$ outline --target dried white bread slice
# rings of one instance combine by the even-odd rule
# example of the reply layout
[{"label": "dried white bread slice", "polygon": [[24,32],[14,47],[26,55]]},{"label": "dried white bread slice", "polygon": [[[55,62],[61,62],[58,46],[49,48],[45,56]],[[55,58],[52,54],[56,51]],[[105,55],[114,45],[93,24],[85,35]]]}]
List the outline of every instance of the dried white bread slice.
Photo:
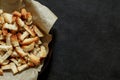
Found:
[{"label": "dried white bread slice", "polygon": [[9,29],[10,30],[17,31],[18,29],[18,28],[16,24],[17,23],[11,24],[5,23],[3,26],[4,29]]},{"label": "dried white bread slice", "polygon": [[3,9],[0,9],[0,14],[4,13],[3,12]]},{"label": "dried white bread slice", "polygon": [[21,13],[17,11],[15,11],[11,14],[13,14],[13,16],[21,17]]},{"label": "dried white bread slice", "polygon": [[27,31],[23,32],[23,34],[19,33],[18,32],[18,37],[21,41],[25,39],[25,38],[29,36],[29,34]]},{"label": "dried white bread slice", "polygon": [[17,35],[12,35],[11,38],[12,45],[15,47],[19,46],[19,41],[18,43]]},{"label": "dried white bread slice", "polygon": [[1,66],[2,71],[3,70],[7,70],[11,69],[11,68],[10,64],[6,64],[8,65]]},{"label": "dried white bread slice", "polygon": [[16,66],[15,63],[11,62],[10,65],[11,69],[14,75],[15,74],[19,71],[18,70]]},{"label": "dried white bread slice", "polygon": [[11,61],[13,62],[18,66],[22,65],[20,64],[19,63],[16,59],[12,58]]},{"label": "dried white bread slice", "polygon": [[3,16],[6,22],[8,23],[12,23],[12,16],[14,16],[8,13],[3,13]]},{"label": "dried white bread slice", "polygon": [[17,24],[21,27],[23,27],[25,24],[23,20],[22,22],[22,18],[21,20],[18,16],[16,19]]},{"label": "dried white bread slice", "polygon": [[6,45],[2,44],[1,46],[0,44],[0,50],[8,51],[6,50],[11,49],[14,48],[10,45]]},{"label": "dried white bread slice", "polygon": [[27,38],[23,40],[21,44],[23,45],[30,44],[30,43],[38,41],[40,39],[37,37],[33,37],[35,38]]},{"label": "dried white bread slice", "polygon": [[5,60],[2,64],[3,65],[7,65],[9,62],[9,60]]},{"label": "dried white bread slice", "polygon": [[3,75],[3,71],[0,67],[0,75]]},{"label": "dried white bread slice", "polygon": [[39,47],[41,48],[40,55],[41,58],[45,58],[47,55],[47,54],[46,50],[44,46]]},{"label": "dried white bread slice", "polygon": [[21,47],[16,47],[15,49],[18,54],[22,57],[28,56],[26,55],[29,53],[25,53]]},{"label": "dried white bread slice", "polygon": [[4,21],[4,17],[2,16],[0,16],[0,24],[2,24],[6,21]]},{"label": "dried white bread slice", "polygon": [[32,29],[31,30],[29,26],[25,25],[24,26],[25,30],[28,31],[34,38],[35,34],[34,31]]},{"label": "dried white bread slice", "polygon": [[0,35],[0,40],[4,40],[4,36],[2,35]]},{"label": "dried white bread slice", "polygon": [[32,51],[34,48],[35,42],[31,43],[32,44],[22,46],[22,49],[26,52]]},{"label": "dried white bread slice", "polygon": [[10,48],[0,59],[0,63],[2,63],[12,54],[12,50]]},{"label": "dried white bread slice", "polygon": [[23,19],[26,19],[27,17],[26,13],[27,15],[27,12],[25,8],[24,8],[22,9],[21,10],[21,15]]},{"label": "dried white bread slice", "polygon": [[10,33],[8,33],[6,37],[6,43],[7,45],[11,45],[11,38],[12,34]]},{"label": "dried white bread slice", "polygon": [[18,70],[19,72],[24,70],[30,66],[27,64],[25,64],[20,66],[19,65]]},{"label": "dried white bread slice", "polygon": [[35,65],[39,65],[40,61],[40,60],[41,59],[36,56],[32,54],[27,55],[29,56],[31,62],[35,64]]},{"label": "dried white bread slice", "polygon": [[11,57],[20,57],[16,51],[12,51],[14,52],[11,54]]},{"label": "dried white bread slice", "polygon": [[33,28],[34,32],[36,33],[38,37],[43,37],[44,36],[42,32],[34,25]]}]

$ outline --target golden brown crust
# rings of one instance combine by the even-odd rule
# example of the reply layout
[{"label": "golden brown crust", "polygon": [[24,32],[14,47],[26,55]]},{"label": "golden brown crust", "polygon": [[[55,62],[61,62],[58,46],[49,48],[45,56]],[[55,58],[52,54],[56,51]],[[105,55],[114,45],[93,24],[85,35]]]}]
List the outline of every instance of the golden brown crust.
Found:
[{"label": "golden brown crust", "polygon": [[26,31],[28,31],[34,38],[35,34],[34,31],[32,29],[31,30],[29,26],[25,25],[24,27]]},{"label": "golden brown crust", "polygon": [[13,16],[21,17],[21,13],[17,11],[15,11],[11,14],[13,14]]},{"label": "golden brown crust", "polygon": [[19,46],[19,41],[18,43],[17,35],[12,35],[11,38],[12,45],[15,47]]},{"label": "golden brown crust", "polygon": [[31,44],[30,43],[38,41],[39,38],[37,37],[33,37],[35,38],[28,38],[22,41],[24,42],[20,43],[23,45]]}]

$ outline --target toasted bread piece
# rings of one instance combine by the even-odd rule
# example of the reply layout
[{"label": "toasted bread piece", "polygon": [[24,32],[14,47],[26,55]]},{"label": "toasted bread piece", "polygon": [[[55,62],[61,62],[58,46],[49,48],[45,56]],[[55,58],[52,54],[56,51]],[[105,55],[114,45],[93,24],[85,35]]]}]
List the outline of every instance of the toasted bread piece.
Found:
[{"label": "toasted bread piece", "polygon": [[19,65],[18,70],[19,72],[24,70],[30,66],[27,64],[25,64],[20,66]]},{"label": "toasted bread piece", "polygon": [[4,70],[0,69],[0,75],[3,75],[3,71]]},{"label": "toasted bread piece", "polygon": [[34,31],[32,29],[31,30],[29,26],[25,25],[24,27],[26,31],[28,31],[34,38],[35,34]]},{"label": "toasted bread piece", "polygon": [[45,58],[47,55],[47,54],[46,50],[44,46],[39,47],[41,48],[40,55],[41,58]]},{"label": "toasted bread piece", "polygon": [[36,56],[32,54],[27,55],[29,56],[31,62],[35,64],[35,65],[39,65],[40,61],[40,60],[41,59]]},{"label": "toasted bread piece", "polygon": [[23,27],[25,24],[23,20],[22,22],[22,18],[21,20],[18,16],[16,19],[17,24],[21,27]]},{"label": "toasted bread piece", "polygon": [[3,13],[3,16],[6,22],[8,23],[12,23],[12,16],[14,16],[8,13]]},{"label": "toasted bread piece", "polygon": [[19,41],[18,43],[17,35],[12,35],[11,38],[12,45],[15,47],[19,46]]},{"label": "toasted bread piece", "polygon": [[12,18],[12,22],[15,22],[17,18],[18,17],[14,16]]},{"label": "toasted bread piece", "polygon": [[19,71],[18,70],[16,66],[15,63],[11,62],[10,65],[11,69],[14,75],[15,74]]},{"label": "toasted bread piece", "polygon": [[7,70],[11,69],[10,64],[6,64],[8,65],[1,66],[2,71],[3,70]]},{"label": "toasted bread piece", "polygon": [[15,59],[13,58],[10,60],[18,66],[22,65],[20,64],[19,63],[16,59]]},{"label": "toasted bread piece", "polygon": [[3,36],[6,36],[8,34],[8,30],[3,28],[2,29]]},{"label": "toasted bread piece", "polygon": [[4,29],[9,29],[10,30],[17,31],[18,29],[17,25],[14,23],[15,24],[11,24],[5,23],[3,26]]},{"label": "toasted bread piece", "polygon": [[6,37],[6,43],[7,45],[11,45],[11,38],[12,34],[10,33],[8,33]]},{"label": "toasted bread piece", "polygon": [[11,14],[13,14],[13,16],[21,17],[21,13],[17,11],[15,11]]},{"label": "toasted bread piece", "polygon": [[28,62],[29,67],[34,67],[35,66],[32,62]]},{"label": "toasted bread piece", "polygon": [[42,32],[34,25],[33,27],[34,31],[37,35],[39,37],[43,37],[44,36]]},{"label": "toasted bread piece", "polygon": [[1,10],[0,8],[0,14],[4,13],[3,12],[2,8]]},{"label": "toasted bread piece", "polygon": [[0,35],[0,40],[4,40],[4,36],[2,35]]},{"label": "toasted bread piece", "polygon": [[11,45],[7,45],[4,44],[0,45],[0,50],[8,51],[6,50],[11,49],[12,49],[12,46]]},{"label": "toasted bread piece", "polygon": [[26,19],[27,17],[26,13],[27,15],[27,12],[25,8],[24,8],[22,9],[21,10],[21,15],[23,19]]},{"label": "toasted bread piece", "polygon": [[29,34],[26,30],[25,32],[22,33],[24,34],[18,33],[18,37],[22,42],[27,36],[28,38]]},{"label": "toasted bread piece", "polygon": [[34,48],[35,42],[31,43],[32,44],[22,46],[22,48],[25,52],[32,51]]},{"label": "toasted bread piece", "polygon": [[12,54],[12,50],[9,49],[0,59],[0,63],[2,63]]},{"label": "toasted bread piece", "polygon": [[33,21],[32,20],[32,16],[30,12],[27,12],[26,16],[27,16],[26,26],[27,25],[31,25]]},{"label": "toasted bread piece", "polygon": [[9,62],[9,60],[5,60],[2,64],[3,66],[8,64]]},{"label": "toasted bread piece", "polygon": [[16,51],[13,51],[11,55],[11,57],[20,57],[17,53]]},{"label": "toasted bread piece", "polygon": [[6,21],[4,21],[4,17],[2,16],[0,16],[0,24],[2,24]]},{"label": "toasted bread piece", "polygon": [[25,53],[21,47],[16,47],[15,49],[18,54],[22,57],[28,56],[26,55],[29,53]]},{"label": "toasted bread piece", "polygon": [[35,38],[30,38],[24,39],[22,43],[21,44],[23,45],[30,44],[30,43],[38,41],[39,38],[37,37],[33,37]]}]

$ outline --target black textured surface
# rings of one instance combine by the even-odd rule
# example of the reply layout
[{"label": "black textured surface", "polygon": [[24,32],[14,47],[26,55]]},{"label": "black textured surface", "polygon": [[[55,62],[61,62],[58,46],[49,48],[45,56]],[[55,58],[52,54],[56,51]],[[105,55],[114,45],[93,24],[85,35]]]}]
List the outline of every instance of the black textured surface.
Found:
[{"label": "black textured surface", "polygon": [[120,0],[39,0],[40,2],[50,8],[59,18],[58,20],[51,31],[54,36],[54,43],[52,59],[48,67],[43,74],[40,75],[38,80],[120,80]]}]

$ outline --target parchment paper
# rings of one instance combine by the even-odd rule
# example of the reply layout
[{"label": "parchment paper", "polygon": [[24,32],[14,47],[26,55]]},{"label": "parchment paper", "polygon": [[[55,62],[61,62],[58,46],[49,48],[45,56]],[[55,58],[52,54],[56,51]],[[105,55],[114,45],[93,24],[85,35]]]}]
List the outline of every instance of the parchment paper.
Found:
[{"label": "parchment paper", "polygon": [[[47,54],[49,51],[48,45],[51,40],[51,35],[49,33],[50,30],[57,19],[57,17],[45,6],[34,0],[0,0],[0,8],[4,10],[6,12],[13,12],[15,10],[19,10],[23,7],[24,7],[29,11],[31,12],[33,16],[34,24],[35,24],[40,28],[38,29],[42,30],[45,35],[45,37],[41,39],[43,40],[41,41],[43,41],[45,46],[47,49]],[[40,72],[41,70],[41,69],[43,65],[43,64],[41,65],[36,68],[30,68],[22,72],[15,75],[12,74],[12,72],[4,72],[4,75],[2,76],[0,76],[0,80],[37,80],[39,70]]]}]

